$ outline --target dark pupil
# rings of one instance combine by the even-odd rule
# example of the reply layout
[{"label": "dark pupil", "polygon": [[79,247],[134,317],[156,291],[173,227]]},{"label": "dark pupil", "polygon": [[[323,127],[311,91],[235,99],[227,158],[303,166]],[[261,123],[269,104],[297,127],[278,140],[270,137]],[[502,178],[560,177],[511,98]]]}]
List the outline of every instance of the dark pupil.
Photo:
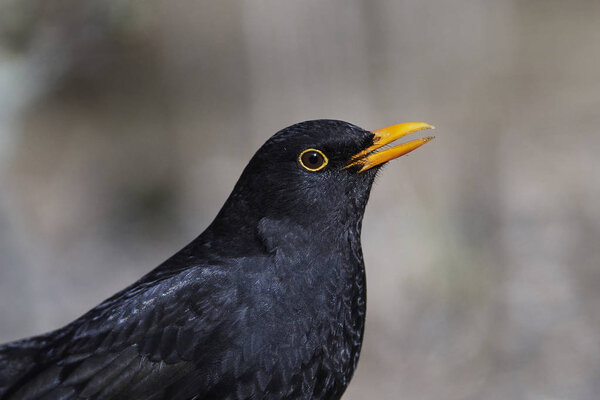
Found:
[{"label": "dark pupil", "polygon": [[322,163],[322,158],[320,154],[316,152],[310,152],[306,154],[305,155],[305,162],[308,167],[313,168],[319,167]]}]

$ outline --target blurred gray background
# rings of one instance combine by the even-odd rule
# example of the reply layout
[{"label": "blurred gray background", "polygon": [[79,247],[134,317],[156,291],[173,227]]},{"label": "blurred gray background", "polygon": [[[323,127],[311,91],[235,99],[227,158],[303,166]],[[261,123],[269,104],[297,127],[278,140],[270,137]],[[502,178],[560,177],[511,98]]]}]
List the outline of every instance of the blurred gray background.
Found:
[{"label": "blurred gray background", "polygon": [[346,399],[522,399],[533,400],[600,398],[600,181],[600,1],[436,0],[266,1],[0,0],[0,343],[60,327],[147,272],[200,233],[214,217],[252,153],[274,132],[297,121],[319,118],[343,119],[370,130],[405,121],[423,120],[437,125],[436,140],[388,166],[375,185],[365,218],[363,240],[368,277],[368,314],[364,350]]}]

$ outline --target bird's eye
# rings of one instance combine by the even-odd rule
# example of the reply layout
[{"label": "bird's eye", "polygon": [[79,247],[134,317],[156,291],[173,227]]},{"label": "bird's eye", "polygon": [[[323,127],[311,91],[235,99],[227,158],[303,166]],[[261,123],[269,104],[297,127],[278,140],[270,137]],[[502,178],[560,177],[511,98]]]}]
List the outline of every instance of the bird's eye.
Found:
[{"label": "bird's eye", "polygon": [[299,163],[306,169],[310,171],[314,172],[318,171],[322,169],[328,164],[328,160],[324,153],[319,150],[315,149],[307,149],[302,152],[299,157]]}]

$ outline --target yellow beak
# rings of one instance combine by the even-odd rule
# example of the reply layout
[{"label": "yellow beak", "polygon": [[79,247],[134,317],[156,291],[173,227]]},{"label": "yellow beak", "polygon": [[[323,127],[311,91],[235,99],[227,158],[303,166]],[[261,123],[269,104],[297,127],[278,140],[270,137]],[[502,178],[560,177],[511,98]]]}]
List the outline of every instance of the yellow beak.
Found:
[{"label": "yellow beak", "polygon": [[374,131],[373,145],[352,156],[349,162],[345,167],[360,166],[359,174],[369,169],[386,162],[404,155],[414,150],[433,139],[433,136],[417,139],[377,152],[376,150],[400,138],[412,133],[427,129],[435,129],[435,127],[423,122],[409,122],[391,126]]}]

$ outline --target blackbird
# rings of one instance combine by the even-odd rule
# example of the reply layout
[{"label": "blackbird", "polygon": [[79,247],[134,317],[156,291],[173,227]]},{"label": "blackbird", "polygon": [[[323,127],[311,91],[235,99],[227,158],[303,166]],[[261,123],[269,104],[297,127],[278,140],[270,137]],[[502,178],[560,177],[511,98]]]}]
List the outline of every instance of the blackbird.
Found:
[{"label": "blackbird", "polygon": [[251,159],[218,215],[202,234],[154,270],[66,326],[49,333],[0,346],[0,399],[331,399],[339,399],[350,382],[360,354],[366,311],[366,291],[365,272],[360,240],[362,219],[374,177],[382,164],[413,150],[432,139],[428,137],[381,149],[398,138],[433,126],[420,122],[400,124],[372,132],[342,121],[318,120],[299,123],[279,131],[266,142]]}]

